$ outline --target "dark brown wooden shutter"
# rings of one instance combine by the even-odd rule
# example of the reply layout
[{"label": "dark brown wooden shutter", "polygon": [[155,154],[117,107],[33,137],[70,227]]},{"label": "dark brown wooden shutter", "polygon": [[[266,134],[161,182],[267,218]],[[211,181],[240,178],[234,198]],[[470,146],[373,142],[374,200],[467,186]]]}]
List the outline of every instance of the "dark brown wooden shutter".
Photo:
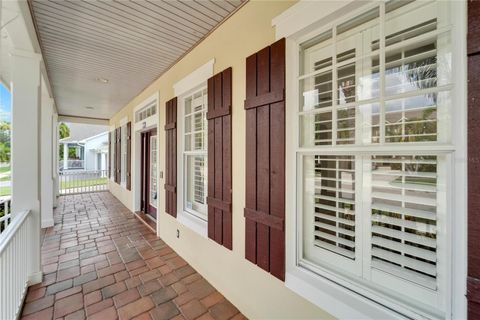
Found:
[{"label": "dark brown wooden shutter", "polygon": [[244,213],[246,220],[246,258],[279,279],[284,280],[285,268],[285,231],[284,227],[285,211],[285,45],[285,39],[281,39],[270,46],[263,49],[247,58],[246,63],[246,98],[245,102],[246,116],[246,206]]},{"label": "dark brown wooden shutter", "polygon": [[112,141],[112,131],[109,131],[108,140],[108,158],[107,156],[108,161],[107,165],[108,169],[108,177],[111,178],[112,176],[111,170],[112,171],[111,165]]},{"label": "dark brown wooden shutter", "polygon": [[208,207],[208,236],[218,243],[232,250],[232,119],[231,115],[232,95],[232,68],[228,68],[222,72],[215,75],[208,80],[208,111],[207,115],[208,123],[208,195],[207,199]]},{"label": "dark brown wooden shutter", "polygon": [[127,144],[126,142],[127,147],[126,172],[126,186],[127,190],[131,190],[131,122],[126,123],[126,130],[127,130],[126,134]]},{"label": "dark brown wooden shutter", "polygon": [[177,120],[177,99],[176,97],[166,102],[166,123],[165,127],[166,135],[166,181],[165,185],[166,197],[166,212],[175,217],[177,216],[177,128],[176,124]]},{"label": "dark brown wooden shutter", "polygon": [[115,182],[119,184],[120,184],[121,180],[121,128],[118,128],[114,131],[116,131],[115,135],[116,139],[115,162],[116,160],[115,173]]},{"label": "dark brown wooden shutter", "polygon": [[480,145],[478,142],[480,135],[480,28],[480,1],[469,1],[468,6],[468,70],[468,274],[467,283],[468,319],[480,319],[480,213],[480,180],[477,173],[480,172]]}]

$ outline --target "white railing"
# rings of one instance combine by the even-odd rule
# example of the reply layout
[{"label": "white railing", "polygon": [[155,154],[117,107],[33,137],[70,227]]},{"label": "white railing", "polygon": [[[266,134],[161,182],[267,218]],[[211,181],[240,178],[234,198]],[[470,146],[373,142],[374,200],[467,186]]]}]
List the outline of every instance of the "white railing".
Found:
[{"label": "white railing", "polygon": [[1,199],[0,200],[0,235],[6,230],[7,226],[11,223],[12,219],[11,210],[11,198],[12,197],[8,196]]},{"label": "white railing", "polygon": [[107,191],[108,170],[94,170],[92,171],[76,171],[72,172],[64,171],[59,173],[59,192],[63,195],[68,194],[89,193],[87,192]]},{"label": "white railing", "polygon": [[11,221],[0,235],[0,319],[17,319],[22,306],[23,300],[28,286],[29,276],[29,267],[31,264],[31,254],[34,244],[39,239],[33,239],[33,218],[29,210],[15,214]]}]

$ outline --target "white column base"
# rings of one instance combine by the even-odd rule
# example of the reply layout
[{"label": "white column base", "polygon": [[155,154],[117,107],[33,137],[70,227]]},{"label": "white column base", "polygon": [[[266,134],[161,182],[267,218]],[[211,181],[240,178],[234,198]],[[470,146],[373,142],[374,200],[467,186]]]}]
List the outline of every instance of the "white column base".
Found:
[{"label": "white column base", "polygon": [[33,274],[28,277],[28,285],[30,286],[36,284],[41,283],[43,279],[43,272],[40,271]]}]

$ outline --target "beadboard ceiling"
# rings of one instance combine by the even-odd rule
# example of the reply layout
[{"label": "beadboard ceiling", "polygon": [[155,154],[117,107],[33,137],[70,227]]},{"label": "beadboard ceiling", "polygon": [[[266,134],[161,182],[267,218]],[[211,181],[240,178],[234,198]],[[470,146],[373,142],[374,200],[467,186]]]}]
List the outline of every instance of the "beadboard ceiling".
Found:
[{"label": "beadboard ceiling", "polygon": [[143,89],[158,77],[246,1],[244,0],[213,1],[205,0],[166,1],[160,0],[29,0],[37,30],[59,114],[64,115],[109,119]]}]

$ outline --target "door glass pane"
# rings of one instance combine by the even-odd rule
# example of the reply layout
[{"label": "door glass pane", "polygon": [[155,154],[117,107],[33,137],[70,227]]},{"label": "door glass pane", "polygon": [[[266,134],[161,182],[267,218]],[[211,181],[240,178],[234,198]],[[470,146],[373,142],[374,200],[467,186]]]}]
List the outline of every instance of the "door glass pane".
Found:
[{"label": "door glass pane", "polygon": [[157,206],[157,192],[158,188],[157,179],[157,136],[151,136],[150,139],[150,198],[149,196],[150,201],[150,205],[156,208]]}]

